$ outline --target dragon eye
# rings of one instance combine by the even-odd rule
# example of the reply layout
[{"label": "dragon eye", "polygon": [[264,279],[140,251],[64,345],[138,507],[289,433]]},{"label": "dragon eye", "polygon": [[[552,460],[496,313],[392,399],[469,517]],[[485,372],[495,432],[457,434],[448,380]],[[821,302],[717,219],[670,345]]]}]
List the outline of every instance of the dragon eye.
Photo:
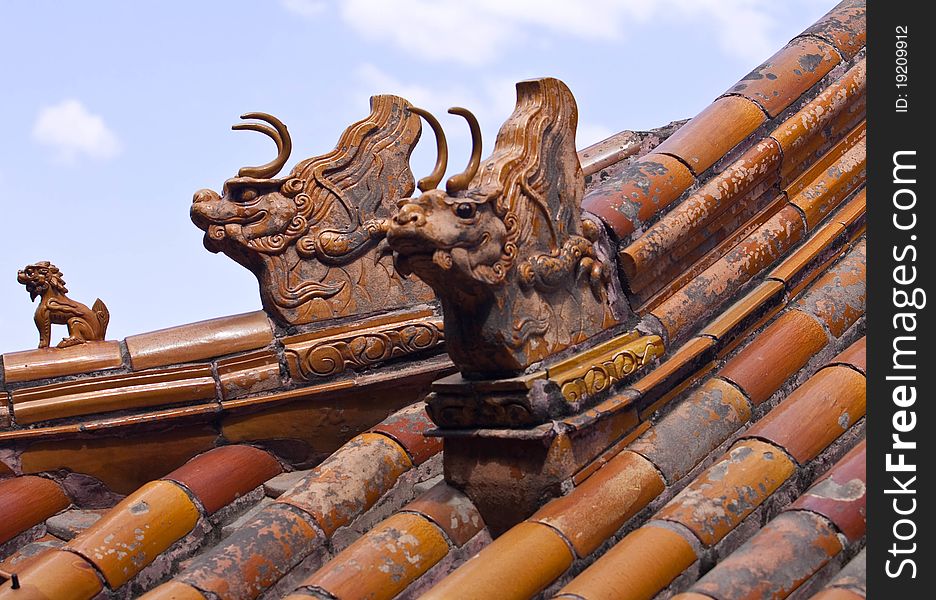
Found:
[{"label": "dragon eye", "polygon": [[257,193],[252,189],[246,189],[240,193],[240,200],[243,202],[248,202],[253,200],[257,197]]},{"label": "dragon eye", "polygon": [[467,219],[471,218],[475,215],[476,209],[476,204],[472,203],[463,202],[456,206],[455,211],[456,216],[463,219]]}]

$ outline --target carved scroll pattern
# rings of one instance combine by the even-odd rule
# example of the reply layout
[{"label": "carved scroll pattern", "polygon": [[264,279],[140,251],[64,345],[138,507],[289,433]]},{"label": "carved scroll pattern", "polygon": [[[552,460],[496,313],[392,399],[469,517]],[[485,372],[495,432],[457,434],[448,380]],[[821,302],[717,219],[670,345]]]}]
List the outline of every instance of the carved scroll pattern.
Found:
[{"label": "carved scroll pattern", "polygon": [[418,323],[411,323],[383,330],[374,330],[351,335],[338,339],[332,338],[302,349],[286,348],[287,355],[294,375],[308,381],[340,374],[349,369],[357,370],[392,359],[412,354],[435,347],[444,342],[444,334],[441,321],[425,321]]},{"label": "carved scroll pattern", "polygon": [[649,339],[643,338],[621,350],[608,359],[594,365],[579,377],[564,381],[558,381],[563,395],[570,403],[580,402],[586,398],[607,390],[612,385],[637,371],[664,352],[664,347],[661,338],[654,336]]}]

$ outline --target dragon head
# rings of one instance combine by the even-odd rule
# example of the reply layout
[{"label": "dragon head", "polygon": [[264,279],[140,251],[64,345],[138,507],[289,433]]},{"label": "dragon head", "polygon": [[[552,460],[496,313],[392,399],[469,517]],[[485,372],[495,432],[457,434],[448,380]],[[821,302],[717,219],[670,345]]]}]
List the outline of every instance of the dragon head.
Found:
[{"label": "dragon head", "polygon": [[272,138],[278,150],[275,159],[264,165],[239,169],[238,176],[225,181],[221,194],[208,189],[196,192],[190,209],[192,221],[205,232],[204,244],[211,252],[222,252],[257,274],[265,310],[283,324],[303,324],[315,320],[414,304],[426,300],[430,293],[421,282],[403,282],[392,269],[389,257],[378,247],[385,237],[390,213],[397,199],[411,194],[415,182],[407,162],[421,132],[420,117],[407,111],[408,101],[395,95],[372,96],[370,115],[345,129],[334,151],[299,162],[286,177],[276,178],[289,156],[292,144],[287,128],[279,119],[264,113],[247,113],[241,118],[262,121],[237,124],[233,129],[258,131]]},{"label": "dragon head", "polygon": [[414,274],[431,286],[443,304],[449,353],[464,373],[514,373],[596,333],[614,322],[607,301],[608,268],[598,260],[593,244],[599,237],[595,224],[582,220],[580,205],[585,182],[574,146],[577,110],[571,91],[558,79],[545,78],[517,83],[517,108],[499,131],[492,155],[481,164],[481,133],[476,119],[465,109],[453,108],[449,112],[466,117],[472,134],[472,154],[465,171],[447,180],[445,192],[437,189],[448,160],[444,134],[437,120],[423,109],[409,109],[427,119],[437,138],[437,161],[432,173],[418,182],[421,196],[400,201],[389,227],[388,239],[398,271]]}]

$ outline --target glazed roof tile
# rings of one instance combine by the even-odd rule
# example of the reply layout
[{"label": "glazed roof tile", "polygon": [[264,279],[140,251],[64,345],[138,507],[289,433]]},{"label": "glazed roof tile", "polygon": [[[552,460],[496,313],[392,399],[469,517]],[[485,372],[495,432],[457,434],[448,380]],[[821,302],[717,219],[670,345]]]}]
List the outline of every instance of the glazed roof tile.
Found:
[{"label": "glazed roof tile", "polygon": [[[864,3],[846,0],[684,125],[647,132],[623,132],[578,153],[588,180],[583,207],[608,226],[627,302],[641,319],[640,330],[662,336],[663,357],[580,412],[529,430],[474,430],[449,440],[450,448],[473,435],[498,436],[489,456],[529,437],[569,468],[556,498],[527,510],[523,522],[484,523],[484,509],[446,481],[427,487],[441,475],[442,445],[421,401],[431,381],[453,370],[438,341],[413,359],[346,364],[324,376],[308,359],[314,350],[426,320],[442,325],[435,305],[289,328],[274,327],[262,311],[61,350],[9,353],[3,356],[4,413],[0,413],[0,440],[13,449],[0,455],[0,513],[0,569],[15,570],[26,589],[41,597],[93,598],[96,594],[201,600],[270,597],[465,597],[650,598],[664,590],[682,599],[735,597],[736,590],[780,594],[817,592],[864,539],[863,463],[865,262]],[[863,553],[816,597],[864,597]],[[66,533],[69,517],[100,514]],[[845,454],[825,476],[824,465]],[[0,597],[16,597],[5,582]]]}]

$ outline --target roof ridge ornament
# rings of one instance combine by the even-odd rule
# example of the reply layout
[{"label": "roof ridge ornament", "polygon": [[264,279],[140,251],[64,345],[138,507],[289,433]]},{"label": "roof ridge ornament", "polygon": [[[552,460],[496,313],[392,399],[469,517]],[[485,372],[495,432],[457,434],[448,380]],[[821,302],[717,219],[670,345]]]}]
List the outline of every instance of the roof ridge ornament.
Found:
[{"label": "roof ridge ornament", "polygon": [[383,242],[388,228],[390,213],[398,199],[412,194],[415,182],[407,162],[421,132],[419,116],[408,111],[409,102],[395,95],[372,96],[370,115],[346,128],[333,151],[299,162],[286,177],[277,178],[292,149],[292,139],[283,121],[262,112],[245,113],[241,118],[262,121],[236,124],[232,129],[258,131],[275,141],[278,155],[266,165],[240,168],[238,176],[225,181],[221,195],[209,189],[196,192],[191,209],[192,221],[205,232],[204,244],[211,252],[222,252],[252,271],[258,278],[263,306],[267,313],[282,325],[300,325],[332,318],[412,306],[431,299],[431,291],[419,281],[407,281],[394,272]]},{"label": "roof ridge ornament", "polygon": [[443,306],[448,352],[463,375],[469,378],[510,377],[618,323],[622,319],[609,302],[610,269],[595,251],[600,232],[598,224],[583,219],[580,206],[585,182],[574,145],[577,117],[575,99],[564,83],[551,77],[517,83],[517,108],[500,129],[492,156],[480,163],[481,136],[477,121],[467,110],[456,107],[448,112],[466,117],[472,132],[472,156],[465,171],[448,179],[445,192],[436,189],[448,156],[439,122],[422,109],[409,109],[427,119],[436,134],[439,157],[431,175],[420,182],[421,196],[401,201],[389,227],[388,242],[394,251],[395,267],[403,274],[414,273],[434,289]]},{"label": "roof ridge ornament", "polygon": [[17,281],[26,287],[32,301],[41,298],[34,317],[39,334],[39,348],[49,348],[51,339],[51,328],[52,324],[67,325],[68,335],[56,346],[60,349],[93,341],[104,340],[110,316],[107,307],[100,299],[96,299],[91,308],[77,301],[71,299],[66,295],[68,291],[60,270],[53,264],[48,261],[41,261],[27,266],[18,272]]}]

